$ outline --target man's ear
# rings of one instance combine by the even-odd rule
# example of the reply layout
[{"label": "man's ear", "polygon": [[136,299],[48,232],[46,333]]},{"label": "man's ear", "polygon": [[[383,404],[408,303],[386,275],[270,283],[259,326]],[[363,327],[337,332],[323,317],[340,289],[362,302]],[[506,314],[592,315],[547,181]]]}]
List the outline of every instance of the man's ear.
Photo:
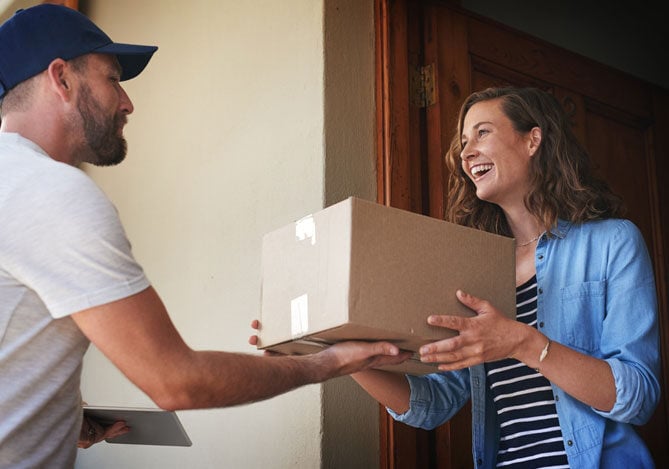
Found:
[{"label": "man's ear", "polygon": [[48,83],[51,89],[63,99],[69,101],[71,96],[72,75],[72,71],[66,61],[59,58],[53,60],[49,65],[46,71]]},{"label": "man's ear", "polygon": [[530,130],[529,135],[528,145],[529,155],[532,156],[536,153],[541,143],[542,139],[542,132],[539,127],[535,127]]}]

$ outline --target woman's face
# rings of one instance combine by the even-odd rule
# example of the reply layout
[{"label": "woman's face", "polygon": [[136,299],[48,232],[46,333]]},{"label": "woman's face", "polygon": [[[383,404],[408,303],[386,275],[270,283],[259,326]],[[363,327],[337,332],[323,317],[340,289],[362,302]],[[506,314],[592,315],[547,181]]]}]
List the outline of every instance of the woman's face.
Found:
[{"label": "woman's face", "polygon": [[513,127],[512,123],[501,109],[501,98],[477,103],[470,108],[464,119],[461,138],[462,144],[461,160],[463,169],[476,186],[476,194],[479,199],[494,203],[504,208],[511,208],[513,204],[522,203],[529,189],[529,163],[540,142],[541,132],[538,127],[525,134],[518,133]]}]

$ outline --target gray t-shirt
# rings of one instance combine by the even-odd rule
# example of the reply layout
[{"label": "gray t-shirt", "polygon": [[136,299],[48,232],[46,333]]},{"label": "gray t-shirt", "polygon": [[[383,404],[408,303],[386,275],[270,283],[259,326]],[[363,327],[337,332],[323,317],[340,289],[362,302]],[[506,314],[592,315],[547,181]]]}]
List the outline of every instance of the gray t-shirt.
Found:
[{"label": "gray t-shirt", "polygon": [[81,424],[80,376],[83,356],[90,343],[69,316],[73,313],[130,296],[147,288],[150,284],[132,255],[130,246],[114,206],[92,180],[81,170],[53,160],[37,145],[17,134],[0,133],[0,468],[47,467],[72,467],[76,456],[76,444]]}]

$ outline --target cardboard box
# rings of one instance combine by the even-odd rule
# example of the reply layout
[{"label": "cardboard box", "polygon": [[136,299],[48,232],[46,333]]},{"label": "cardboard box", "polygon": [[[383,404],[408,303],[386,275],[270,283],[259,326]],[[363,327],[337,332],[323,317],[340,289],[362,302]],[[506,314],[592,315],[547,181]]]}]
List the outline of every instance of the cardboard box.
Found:
[{"label": "cardboard box", "polygon": [[[453,336],[456,332],[426,324],[429,314],[448,314],[472,316],[473,312],[461,305],[454,294],[458,288],[490,301],[510,318],[515,318],[515,241],[511,239],[352,197],[267,234],[263,237],[262,258],[261,326],[258,347],[289,354],[311,353],[342,340],[391,341],[403,349],[415,352],[424,344]],[[415,358],[389,370],[414,374],[436,372],[436,365],[422,363]]]}]

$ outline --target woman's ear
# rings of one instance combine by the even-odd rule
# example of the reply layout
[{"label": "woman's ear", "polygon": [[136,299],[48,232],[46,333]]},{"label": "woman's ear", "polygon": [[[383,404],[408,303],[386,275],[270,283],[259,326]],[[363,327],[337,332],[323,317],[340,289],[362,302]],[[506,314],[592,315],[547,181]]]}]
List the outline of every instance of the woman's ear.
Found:
[{"label": "woman's ear", "polygon": [[528,145],[529,155],[532,156],[536,153],[541,143],[542,139],[542,132],[539,127],[535,127],[530,130],[529,135]]}]

